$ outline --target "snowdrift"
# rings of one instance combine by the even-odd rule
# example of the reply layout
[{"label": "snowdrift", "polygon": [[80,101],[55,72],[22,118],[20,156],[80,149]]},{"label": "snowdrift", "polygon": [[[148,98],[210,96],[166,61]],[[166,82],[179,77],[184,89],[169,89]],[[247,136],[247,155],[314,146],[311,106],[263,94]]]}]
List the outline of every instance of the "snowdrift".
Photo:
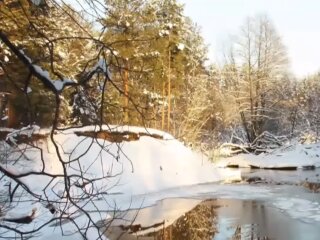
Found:
[{"label": "snowdrift", "polygon": [[[94,126],[75,128],[57,132],[52,136],[58,145],[53,145],[48,136],[30,145],[13,141],[13,146],[3,143],[1,153],[6,156],[6,161],[0,162],[2,167],[15,174],[22,174],[32,171],[36,173],[44,171],[48,176],[35,174],[20,178],[29,188],[44,198],[49,198],[52,203],[64,197],[64,182],[62,177],[52,179],[49,174],[63,174],[62,164],[66,166],[65,170],[69,176],[76,176],[70,178],[72,196],[80,199],[89,192],[93,195],[98,192],[104,194],[91,202],[77,203],[82,207],[81,211],[72,205],[68,210],[79,226],[87,226],[88,222],[82,211],[83,210],[89,211],[96,222],[107,219],[108,211],[122,208],[121,204],[117,202],[117,196],[131,198],[135,195],[155,192],[175,187],[201,183],[221,181],[227,178],[240,178],[240,173],[216,168],[202,155],[192,151],[168,134],[157,130],[125,126],[104,126],[101,130]],[[8,211],[6,216],[27,215],[32,209],[37,208],[37,216],[31,225],[24,225],[21,230],[26,231],[35,229],[53,217],[46,206],[38,202],[32,202],[27,195],[23,201],[19,202]],[[80,239],[79,230],[69,222],[59,227],[53,224],[43,227],[38,235],[40,239],[55,239],[63,234],[68,239]],[[95,239],[99,236],[93,231],[86,231],[86,238]],[[1,188],[5,189],[11,179],[5,178],[0,181]],[[65,209],[67,205],[60,204],[57,209]],[[85,179],[96,179],[92,182],[85,182]],[[62,158],[57,158],[57,148]],[[109,204],[108,199],[112,199],[113,204]],[[15,137],[14,133],[9,137]],[[80,174],[84,178],[79,178]]]},{"label": "snowdrift", "polygon": [[249,154],[241,154],[231,157],[226,158],[222,158],[216,162],[216,166],[221,167],[234,166],[246,168],[250,167],[253,168],[278,169],[286,169],[291,170],[299,168],[305,168],[307,169],[320,167],[320,143],[310,144],[300,144],[296,144],[282,147],[273,151],[269,153],[263,153],[259,155]]},{"label": "snowdrift", "polygon": [[[128,140],[119,142],[118,141],[110,142],[107,139],[82,136],[89,132],[98,132],[98,128],[93,126],[62,131],[55,134],[54,138],[58,143],[64,161],[68,162],[68,174],[79,173],[80,168],[83,173],[94,178],[105,177],[101,181],[97,181],[96,184],[107,189],[109,193],[122,193],[128,195],[143,194],[179,186],[210,182],[220,181],[230,177],[236,177],[234,172],[222,171],[214,167],[212,163],[208,161],[206,157],[199,153],[194,152],[170,135],[157,130],[125,126],[121,127],[113,126],[104,126],[103,131],[115,133],[124,133]],[[44,141],[38,146],[43,149],[46,171],[55,174],[62,173],[61,164],[57,158],[53,144],[49,141]],[[33,160],[33,164],[28,163],[27,171],[31,169],[39,171],[43,167],[38,149],[30,149],[24,153],[26,157]],[[129,135],[133,133],[137,134],[140,138],[131,140]],[[29,177],[24,180],[32,185],[34,179]],[[40,191],[45,183],[45,182],[38,187]],[[25,166],[22,170],[26,170]]]}]

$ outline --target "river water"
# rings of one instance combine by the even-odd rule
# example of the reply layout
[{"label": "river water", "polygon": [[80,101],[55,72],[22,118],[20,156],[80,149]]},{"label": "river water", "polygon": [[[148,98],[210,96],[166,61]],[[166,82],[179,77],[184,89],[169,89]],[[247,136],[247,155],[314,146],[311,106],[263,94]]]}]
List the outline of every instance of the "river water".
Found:
[{"label": "river water", "polygon": [[216,240],[237,239],[268,239],[291,240],[316,240],[320,238],[320,223],[316,222],[312,224],[304,222],[296,218],[293,218],[285,214],[278,209],[274,208],[271,204],[267,202],[245,200],[247,201],[239,200],[228,200],[224,199],[217,202],[223,207],[218,208],[218,224],[217,222],[218,233],[212,238]]},{"label": "river water", "polygon": [[[243,171],[244,178],[254,177],[258,176],[264,180],[262,183],[252,184],[243,183],[237,184],[206,184],[183,187],[146,195],[140,197],[144,202],[155,201],[151,206],[143,208],[135,208],[123,212],[121,219],[113,222],[107,234],[110,239],[205,239],[216,240],[239,239],[246,240],[265,239],[288,240],[320,240],[320,194],[312,192],[299,184],[307,179],[319,183],[319,169],[310,171],[292,171],[250,170]],[[135,201],[140,201],[138,197]]]}]

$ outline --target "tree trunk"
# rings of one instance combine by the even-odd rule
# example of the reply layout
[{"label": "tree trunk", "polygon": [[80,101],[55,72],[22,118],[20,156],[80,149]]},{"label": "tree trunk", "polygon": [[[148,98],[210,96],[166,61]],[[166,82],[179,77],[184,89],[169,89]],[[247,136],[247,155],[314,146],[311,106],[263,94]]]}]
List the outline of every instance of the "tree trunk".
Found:
[{"label": "tree trunk", "polygon": [[126,123],[126,125],[129,121],[129,115],[128,111],[129,105],[128,96],[129,92],[128,83],[129,79],[128,81],[129,76],[128,71],[128,63],[126,60],[125,66],[123,78],[123,82],[124,98],[124,105],[123,109],[124,115],[124,123]]},{"label": "tree trunk", "polygon": [[167,131],[170,131],[170,121],[171,115],[170,117],[171,113],[171,52],[169,47],[169,51],[168,68],[168,104],[167,121]]},{"label": "tree trunk", "polygon": [[161,125],[161,129],[164,130],[165,126],[165,103],[164,105],[165,99],[165,82],[163,82],[162,91],[162,100],[163,98],[162,105],[162,118]]}]

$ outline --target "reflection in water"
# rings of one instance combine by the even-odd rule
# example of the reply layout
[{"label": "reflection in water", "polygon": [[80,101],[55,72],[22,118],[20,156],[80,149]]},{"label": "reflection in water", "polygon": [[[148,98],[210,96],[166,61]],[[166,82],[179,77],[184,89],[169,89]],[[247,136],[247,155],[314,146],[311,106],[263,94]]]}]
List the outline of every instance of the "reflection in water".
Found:
[{"label": "reflection in water", "polygon": [[231,239],[234,240],[272,240],[266,236],[260,236],[259,234],[258,225],[256,224],[243,224],[245,225],[238,226],[236,227],[235,232],[233,235]]},{"label": "reflection in water", "polygon": [[[273,213],[272,209],[267,209],[262,203],[255,201],[223,200],[217,200],[217,203],[221,206],[218,211],[219,219],[217,226],[219,232],[214,239],[217,240],[224,240],[228,239],[237,240],[263,240],[276,239],[271,237],[270,236],[271,232],[269,232],[270,225],[269,221],[277,221],[277,217]],[[270,218],[271,215],[274,218]]]},{"label": "reflection in water", "polygon": [[[150,240],[152,239],[157,240],[190,240],[224,240],[229,239],[236,240],[240,239],[243,240],[247,239],[254,240],[268,240],[269,238],[259,235],[259,229],[256,224],[240,224],[236,221],[226,221],[224,217],[231,213],[237,216],[244,210],[248,213],[258,210],[255,201],[240,201],[218,200],[206,200],[201,202],[187,212],[183,214],[170,225],[165,224],[168,220],[164,219],[160,222],[155,223],[151,225],[145,225],[140,223],[150,222],[149,215],[156,217],[159,211],[165,211],[169,209],[167,205],[170,205],[170,210],[185,206],[189,204],[193,205],[197,201],[192,199],[168,199],[160,202],[157,205],[141,210],[141,215],[136,218],[136,221],[129,225],[120,224],[109,228],[107,234],[110,240],[116,239],[129,240],[133,239]],[[224,216],[219,217],[220,213]],[[265,217],[262,213],[261,218]],[[155,211],[157,214],[151,213]],[[127,215],[131,215],[130,211]]]},{"label": "reflection in water", "polygon": [[[216,200],[221,206],[219,209],[219,216],[220,216],[218,225],[219,229],[219,233],[214,240],[230,239],[235,240],[261,240],[265,240],[270,239],[264,233],[269,234],[263,228],[268,224],[267,222],[271,220],[266,212],[265,206],[259,202],[253,201],[224,200]],[[220,237],[220,235],[224,228],[221,225],[225,225],[225,221],[221,224],[221,220],[229,217],[233,217],[233,220],[229,222],[228,226],[231,230],[227,231],[233,235],[229,236]]]},{"label": "reflection in water", "polygon": [[[165,199],[150,207],[140,210],[142,214],[139,219],[139,214],[131,224],[127,222],[127,225],[114,225],[109,228],[107,234],[108,238],[112,240],[115,239],[130,240],[134,239],[149,240],[153,239],[158,240],[229,240],[310,240],[319,239],[320,233],[320,227],[319,223],[307,224],[297,219],[291,218],[274,208],[265,203],[257,201],[221,199],[200,201],[193,199]],[[168,218],[158,218],[159,212],[166,213],[172,217],[172,210],[176,213],[180,211],[179,208],[186,208],[188,205],[190,210],[186,210],[177,217],[173,218],[177,220],[168,222]],[[150,219],[156,219],[158,222],[151,222]],[[138,212],[134,211],[135,215]]]},{"label": "reflection in water", "polygon": [[158,231],[147,234],[146,236],[151,237],[151,239],[163,240],[164,239],[168,240],[179,239],[188,239],[201,240],[212,239],[216,231],[215,225],[216,219],[216,205],[215,200],[207,200],[202,202],[190,211],[186,213],[175,221],[174,223],[167,227]]}]

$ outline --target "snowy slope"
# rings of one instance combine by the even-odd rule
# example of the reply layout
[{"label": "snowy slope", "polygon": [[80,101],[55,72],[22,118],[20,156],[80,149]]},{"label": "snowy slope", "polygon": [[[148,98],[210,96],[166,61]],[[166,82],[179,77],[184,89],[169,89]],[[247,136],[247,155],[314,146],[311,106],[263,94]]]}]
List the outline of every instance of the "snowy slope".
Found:
[{"label": "snowy slope", "polygon": [[276,150],[270,153],[264,153],[259,155],[249,154],[241,154],[231,157],[225,158],[221,158],[216,164],[216,166],[221,167],[225,167],[228,165],[239,165],[239,167],[248,167],[253,166],[263,168],[279,168],[294,167],[301,168],[309,166],[320,167],[320,143],[313,144],[297,144],[283,147]]},{"label": "snowy slope", "polygon": [[[72,186],[71,191],[72,196],[81,198],[85,192],[99,193],[103,192],[108,196],[102,199],[97,198],[92,202],[77,202],[83,209],[91,212],[91,216],[96,222],[107,219],[107,211],[113,210],[115,206],[120,209],[128,206],[117,205],[117,198],[132,198],[134,195],[160,191],[169,188],[200,183],[220,181],[230,177],[240,178],[239,172],[217,169],[202,155],[192,151],[168,134],[157,130],[134,127],[103,126],[103,129],[113,132],[133,132],[140,137],[136,141],[109,142],[108,140],[92,138],[81,134],[92,131],[98,131],[97,127],[92,126],[56,132],[54,136],[61,155],[61,160],[66,163],[66,170],[69,175],[82,173],[85,178],[92,179],[96,178],[101,179],[87,185],[83,189]],[[37,143],[37,149],[23,144],[17,145],[13,148],[5,144],[2,152],[8,156],[6,163],[1,163],[1,166],[16,174],[21,174],[31,170],[37,172],[43,169],[49,174],[63,174],[62,162],[58,159],[55,147],[48,138]],[[63,195],[64,185],[63,178],[52,179],[48,176],[34,174],[20,179],[29,187],[38,194],[53,201],[59,201]],[[30,201],[27,194],[24,198],[27,202],[20,202],[8,211],[7,216],[15,217],[15,213],[27,215],[33,208],[37,208],[37,217],[31,224],[22,226],[21,230],[25,231],[35,229],[53,217],[43,204]],[[66,223],[61,228],[54,225],[46,226],[40,229],[39,239],[57,239],[62,230],[67,239],[81,239],[78,229],[70,223]],[[82,212],[77,208],[68,203],[55,206],[59,209],[68,208],[68,212],[73,215],[78,225],[85,227],[88,221]],[[93,229],[85,235],[90,239],[97,239],[97,234]],[[0,181],[1,188],[5,189],[10,180],[5,178]],[[80,185],[83,179],[71,178],[72,183],[79,181]],[[157,139],[148,135],[158,135]],[[17,158],[21,159],[16,163]],[[112,195],[116,193],[120,195]],[[48,188],[44,189],[49,184]]]},{"label": "snowy slope", "polygon": [[[96,176],[107,176],[120,175],[116,177],[110,177],[107,181],[109,192],[120,192],[128,195],[148,193],[178,186],[209,182],[221,181],[229,177],[233,177],[234,172],[222,171],[214,167],[203,155],[194,152],[168,134],[157,130],[126,126],[122,127],[105,126],[105,129],[118,132],[126,131],[138,133],[153,134],[157,134],[163,136],[164,140],[162,140],[147,136],[141,136],[139,140],[135,141],[116,143],[112,144],[106,140],[100,139],[94,140],[90,137],[78,136],[74,133],[94,130],[93,126],[80,129],[75,129],[67,130],[56,135],[55,138],[59,143],[64,153],[64,160],[74,160],[81,156],[78,163],[70,164],[69,173],[78,172],[78,164],[82,165],[82,170],[89,174]],[[55,152],[51,143],[49,143],[47,155],[53,172],[59,172],[59,164]],[[106,183],[104,179],[102,185]],[[114,189],[112,187],[116,185]]]}]

